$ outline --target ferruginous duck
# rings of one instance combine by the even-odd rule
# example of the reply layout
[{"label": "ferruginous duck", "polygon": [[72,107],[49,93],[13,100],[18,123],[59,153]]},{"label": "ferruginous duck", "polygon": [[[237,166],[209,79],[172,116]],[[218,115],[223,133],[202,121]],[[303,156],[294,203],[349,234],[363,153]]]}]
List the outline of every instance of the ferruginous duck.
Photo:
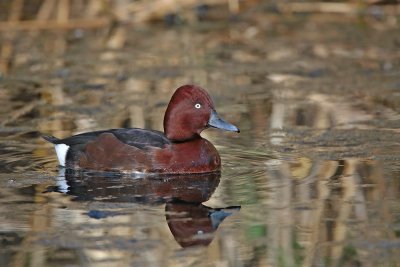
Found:
[{"label": "ferruginous duck", "polygon": [[159,131],[136,128],[125,128],[104,130],[84,133],[61,139],[51,136],[44,136],[45,139],[55,145],[56,152],[60,165],[70,169],[80,169],[98,171],[141,172],[146,173],[201,173],[219,171],[221,167],[221,160],[218,152],[211,142],[201,137],[200,133],[207,128],[212,127],[229,131],[240,132],[237,127],[225,121],[218,116],[211,98],[205,90],[195,85],[185,85],[178,88],[173,95],[166,110],[164,118],[164,133]]}]

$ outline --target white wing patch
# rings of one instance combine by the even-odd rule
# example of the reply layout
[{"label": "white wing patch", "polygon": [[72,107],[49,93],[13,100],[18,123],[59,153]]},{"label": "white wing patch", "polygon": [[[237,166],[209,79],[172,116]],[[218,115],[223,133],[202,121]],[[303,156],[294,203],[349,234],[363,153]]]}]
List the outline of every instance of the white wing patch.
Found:
[{"label": "white wing patch", "polygon": [[65,144],[58,144],[54,146],[56,147],[55,148],[58,159],[60,165],[65,167],[65,163],[68,150],[69,150],[69,146]]}]

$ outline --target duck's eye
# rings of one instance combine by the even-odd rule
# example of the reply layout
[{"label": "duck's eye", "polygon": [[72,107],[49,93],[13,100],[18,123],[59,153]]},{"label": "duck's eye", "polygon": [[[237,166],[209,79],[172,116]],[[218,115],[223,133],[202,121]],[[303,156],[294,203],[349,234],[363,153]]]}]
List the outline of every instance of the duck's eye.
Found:
[{"label": "duck's eye", "polygon": [[195,106],[196,109],[200,109],[201,108],[201,104],[200,103],[196,103]]}]

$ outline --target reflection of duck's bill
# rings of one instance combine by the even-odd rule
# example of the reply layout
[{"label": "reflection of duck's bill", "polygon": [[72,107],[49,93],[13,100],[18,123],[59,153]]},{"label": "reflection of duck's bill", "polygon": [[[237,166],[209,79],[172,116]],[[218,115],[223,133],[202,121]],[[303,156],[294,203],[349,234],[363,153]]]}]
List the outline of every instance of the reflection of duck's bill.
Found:
[{"label": "reflection of duck's bill", "polygon": [[208,126],[229,131],[238,132],[238,133],[240,132],[239,128],[238,128],[232,124],[231,124],[220,118],[216,111],[214,110],[212,110],[210,118],[208,122]]},{"label": "reflection of duck's bill", "polygon": [[231,206],[229,207],[228,207],[220,209],[210,209],[209,216],[211,220],[213,228],[216,230],[221,222],[227,217],[231,215],[236,211],[239,211],[241,208],[241,206]]}]

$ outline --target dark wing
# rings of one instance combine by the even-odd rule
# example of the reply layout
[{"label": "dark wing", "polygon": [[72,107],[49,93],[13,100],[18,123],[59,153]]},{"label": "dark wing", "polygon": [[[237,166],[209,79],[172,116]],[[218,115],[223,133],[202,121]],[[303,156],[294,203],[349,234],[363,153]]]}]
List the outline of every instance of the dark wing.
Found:
[{"label": "dark wing", "polygon": [[59,139],[52,136],[43,136],[43,138],[50,142],[54,144],[65,144],[71,147],[76,146],[80,147],[86,145],[86,143],[95,139],[100,135],[104,133],[111,133],[118,139],[123,143],[132,146],[142,149],[146,147],[157,147],[162,148],[166,145],[171,144],[171,141],[165,137],[164,133],[159,131],[142,129],[138,128],[121,128],[119,129],[113,129],[90,132],[80,134],[65,138],[66,139]]},{"label": "dark wing", "polygon": [[149,146],[162,148],[166,145],[171,144],[171,141],[165,136],[163,132],[153,130],[149,130],[137,128],[133,128],[127,129],[121,128],[123,129],[115,129],[112,133],[122,142],[129,145],[134,146],[141,149]]}]

